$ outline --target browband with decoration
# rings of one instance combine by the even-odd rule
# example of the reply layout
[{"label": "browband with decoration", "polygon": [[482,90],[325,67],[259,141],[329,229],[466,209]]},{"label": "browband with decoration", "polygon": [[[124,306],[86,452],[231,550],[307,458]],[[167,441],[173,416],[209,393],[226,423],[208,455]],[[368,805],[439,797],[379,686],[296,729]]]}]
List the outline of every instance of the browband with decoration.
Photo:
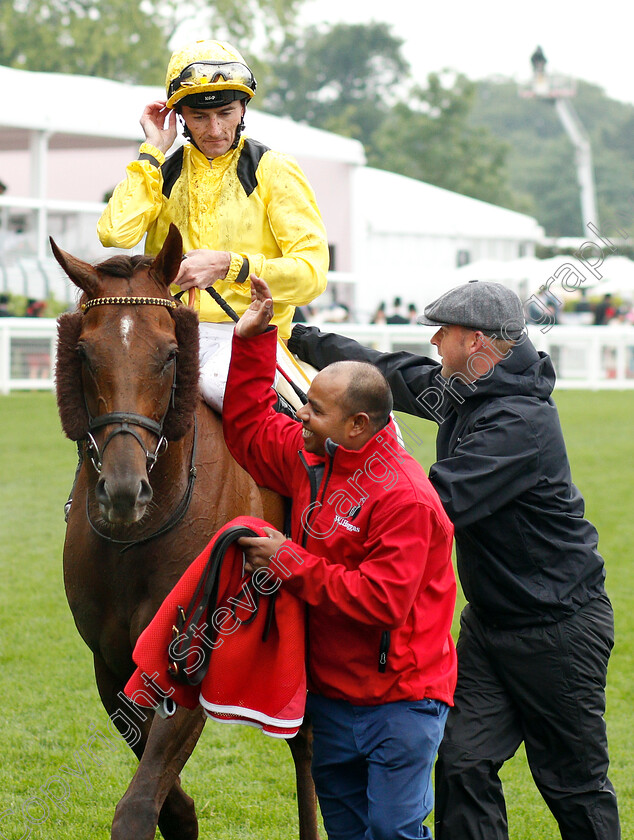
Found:
[{"label": "browband with decoration", "polygon": [[94,306],[114,304],[128,304],[151,305],[161,305],[174,310],[178,306],[175,301],[162,298],[135,296],[112,296],[106,297],[95,298],[81,305],[80,309],[84,312]]}]

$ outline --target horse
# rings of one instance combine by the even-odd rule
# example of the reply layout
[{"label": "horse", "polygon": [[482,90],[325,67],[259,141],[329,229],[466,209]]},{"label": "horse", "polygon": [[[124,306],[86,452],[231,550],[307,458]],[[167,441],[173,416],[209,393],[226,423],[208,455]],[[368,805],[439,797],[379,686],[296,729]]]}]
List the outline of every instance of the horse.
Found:
[{"label": "horse", "polygon": [[[113,816],[111,840],[152,840],[158,826],[165,840],[196,840],[199,826],[193,801],[182,789],[179,776],[204,727],[204,711],[180,708],[166,720],[146,709],[136,717],[122,690],[134,670],[132,655],[136,640],[187,567],[221,526],[241,513],[258,516],[281,528],[284,504],[277,495],[257,487],[249,475],[236,464],[225,446],[220,418],[200,399],[198,384],[198,321],[196,313],[171,297],[170,290],[182,257],[182,237],[173,224],[157,257],[117,255],[94,266],[63,252],[51,238],[53,254],[70,279],[82,291],[79,310],[59,317],[56,371],[57,404],[63,432],[78,444],[81,455],[66,531],[63,555],[65,593],[79,633],[92,652],[98,693],[111,720],[139,759],[138,767]],[[315,793],[310,770],[310,735],[306,727],[289,743],[296,766],[300,840],[318,840]]]}]

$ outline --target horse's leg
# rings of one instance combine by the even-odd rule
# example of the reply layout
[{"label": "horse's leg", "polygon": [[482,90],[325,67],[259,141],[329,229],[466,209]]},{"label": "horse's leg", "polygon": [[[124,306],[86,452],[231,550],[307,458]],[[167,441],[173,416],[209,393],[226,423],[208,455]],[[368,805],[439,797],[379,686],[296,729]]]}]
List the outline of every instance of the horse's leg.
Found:
[{"label": "horse's leg", "polygon": [[[178,775],[193,750],[204,725],[204,716],[180,710],[173,718],[165,722],[156,717],[157,723],[169,723],[177,717],[192,718],[176,727],[172,726],[172,741],[183,754],[182,761],[175,763],[172,774],[172,783],[165,794],[165,780],[160,781],[160,790],[150,797],[151,802],[140,803],[131,793],[133,785],[139,786],[138,780],[140,765],[126,793],[117,806],[111,836],[123,840],[153,838],[158,824],[165,840],[195,840],[198,836],[198,827],[193,800],[182,789]],[[95,655],[95,671],[100,697],[111,719],[141,763],[149,747],[148,742],[155,730],[152,713],[123,700],[123,686],[99,656]],[[162,766],[170,761],[167,752],[155,759],[154,769],[164,772],[167,768]],[[144,769],[150,763],[148,753]],[[173,745],[168,752],[172,755],[175,750]]]},{"label": "horse's leg", "polygon": [[317,825],[317,800],[311,770],[312,748],[312,728],[309,720],[306,716],[297,736],[288,740],[295,766],[298,804],[299,824],[299,834],[300,840],[320,840]]},{"label": "horse's leg", "polygon": [[191,711],[181,708],[167,721],[155,716],[150,731],[137,771],[123,798],[118,802],[112,827],[112,840],[154,840],[156,825],[160,828],[164,840],[196,840],[198,836],[198,824],[192,800],[183,793],[179,780],[179,773],[192,753],[204,726],[205,719],[202,709]]}]

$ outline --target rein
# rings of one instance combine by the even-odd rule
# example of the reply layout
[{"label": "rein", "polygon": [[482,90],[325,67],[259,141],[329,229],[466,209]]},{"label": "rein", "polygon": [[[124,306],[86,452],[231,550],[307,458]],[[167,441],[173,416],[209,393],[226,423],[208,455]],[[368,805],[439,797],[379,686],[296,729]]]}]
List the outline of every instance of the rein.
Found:
[{"label": "rein", "polygon": [[[169,409],[174,406],[176,386],[176,362],[174,362],[174,371],[170,397],[164,413],[160,421],[132,412],[118,411],[92,417],[86,405],[89,421],[86,448],[91,462],[97,474],[101,473],[105,449],[117,434],[131,434],[145,451],[148,474],[152,470],[159,456],[167,450],[168,442],[163,434],[163,428]],[[178,506],[163,525],[150,535],[132,540],[118,540],[99,530],[90,517],[88,493],[86,497],[86,514],[88,522],[93,532],[106,541],[124,546],[121,553],[132,547],[149,541],[169,531],[183,518],[190,504],[196,477],[197,423],[194,414],[194,429],[187,488]],[[104,305],[160,305],[172,310],[178,306],[175,301],[162,298],[135,296],[111,296],[92,299],[81,305],[81,309],[84,313],[92,307]],[[144,428],[159,438],[154,452],[149,451],[140,435],[134,427]],[[93,434],[97,430],[110,425],[119,426],[115,430],[111,431],[100,449]]]}]

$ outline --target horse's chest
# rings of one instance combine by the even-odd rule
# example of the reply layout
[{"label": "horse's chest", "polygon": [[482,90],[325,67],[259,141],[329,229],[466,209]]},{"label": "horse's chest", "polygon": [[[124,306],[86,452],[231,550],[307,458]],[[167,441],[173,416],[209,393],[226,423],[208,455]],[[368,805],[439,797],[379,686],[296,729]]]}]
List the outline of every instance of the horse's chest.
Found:
[{"label": "horse's chest", "polygon": [[128,646],[130,617],[132,611],[131,596],[135,586],[131,583],[128,587],[120,581],[120,576],[102,554],[97,553],[86,555],[66,549],[64,555],[64,577],[67,599],[77,627],[83,639],[93,652],[98,652],[116,640],[125,639]]}]

